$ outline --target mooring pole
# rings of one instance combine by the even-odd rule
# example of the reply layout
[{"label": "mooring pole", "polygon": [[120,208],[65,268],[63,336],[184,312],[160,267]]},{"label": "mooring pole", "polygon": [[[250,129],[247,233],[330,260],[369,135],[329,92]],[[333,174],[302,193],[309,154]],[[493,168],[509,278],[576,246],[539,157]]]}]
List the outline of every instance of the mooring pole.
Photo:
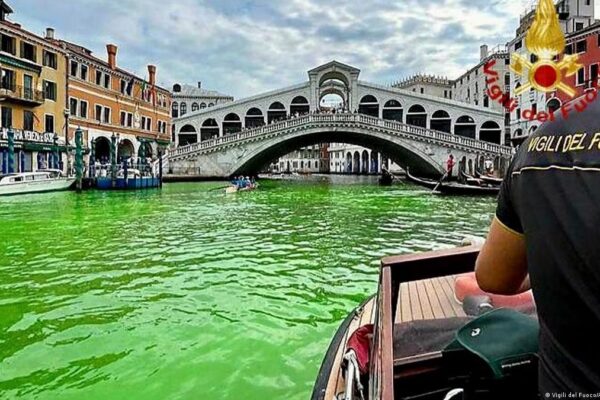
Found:
[{"label": "mooring pole", "polygon": [[8,173],[15,173],[15,164],[14,143],[14,132],[10,128],[7,133],[8,143]]},{"label": "mooring pole", "polygon": [[158,152],[159,164],[159,187],[162,188],[163,167],[162,150],[159,148]]},{"label": "mooring pole", "polygon": [[76,146],[75,161],[76,185],[77,191],[80,192],[82,191],[83,183],[82,185],[83,177],[83,132],[79,126],[75,132],[75,142]]}]

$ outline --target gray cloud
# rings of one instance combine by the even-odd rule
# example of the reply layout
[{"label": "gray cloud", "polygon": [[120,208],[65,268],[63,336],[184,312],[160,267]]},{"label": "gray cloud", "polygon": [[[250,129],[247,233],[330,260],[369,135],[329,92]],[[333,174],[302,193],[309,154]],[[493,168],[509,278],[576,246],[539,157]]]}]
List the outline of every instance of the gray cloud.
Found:
[{"label": "gray cloud", "polygon": [[144,76],[148,62],[158,65],[160,83],[169,88],[174,82],[193,83],[201,79],[206,87],[229,93],[239,98],[307,80],[306,71],[322,63],[335,59],[362,69],[361,79],[381,83],[387,83],[417,72],[424,72],[455,77],[478,61],[480,44],[494,45],[508,41],[514,33],[525,0],[433,0],[426,2],[419,0],[357,0],[326,2],[318,0],[180,0],[169,2],[157,2],[146,0],[64,0],[56,1],[44,0],[8,0],[16,11],[12,18],[34,32],[42,32],[46,26],[56,27],[58,37],[87,46],[100,57],[105,57],[105,43],[113,42],[119,46],[118,62],[123,67]]}]

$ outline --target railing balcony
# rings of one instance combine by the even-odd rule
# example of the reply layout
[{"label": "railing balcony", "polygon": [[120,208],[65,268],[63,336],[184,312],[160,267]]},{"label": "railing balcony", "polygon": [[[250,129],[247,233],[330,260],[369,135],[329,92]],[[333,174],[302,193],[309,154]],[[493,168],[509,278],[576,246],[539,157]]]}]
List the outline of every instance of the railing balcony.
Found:
[{"label": "railing balcony", "polygon": [[0,100],[5,101],[10,101],[23,104],[30,105],[39,105],[43,104],[45,100],[43,92],[27,87],[11,84],[2,84],[0,87]]}]

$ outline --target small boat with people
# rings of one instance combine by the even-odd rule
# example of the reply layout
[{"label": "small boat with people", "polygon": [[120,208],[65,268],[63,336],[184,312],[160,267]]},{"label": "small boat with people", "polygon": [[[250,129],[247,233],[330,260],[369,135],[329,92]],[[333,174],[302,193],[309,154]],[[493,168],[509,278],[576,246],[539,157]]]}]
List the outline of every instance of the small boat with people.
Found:
[{"label": "small boat with people", "polygon": [[473,184],[463,184],[456,182],[449,182],[444,180],[444,178],[438,181],[430,179],[417,177],[411,174],[407,167],[406,172],[407,180],[414,183],[427,188],[432,189],[434,193],[446,195],[467,195],[471,196],[478,195],[498,195],[500,191],[500,186],[496,186],[485,184],[481,186]]},{"label": "small boat with people", "polygon": [[313,389],[311,400],[392,400],[537,399],[538,341],[539,328],[535,303],[530,293],[520,297],[487,295],[478,288],[473,274],[480,247],[471,245],[466,247],[384,258],[381,263],[377,293],[351,312],[339,327],[326,353]]},{"label": "small boat with people", "polygon": [[232,194],[240,192],[248,191],[252,191],[258,189],[259,185],[255,178],[251,178],[247,176],[240,176],[235,179],[231,181],[231,185],[225,189],[225,194]]},{"label": "small boat with people", "polygon": [[4,175],[0,175],[0,196],[5,195],[12,195],[36,193],[55,191],[61,191],[70,189],[77,180],[73,177],[67,177],[63,175],[62,171],[55,169],[45,169],[34,172],[14,173]]}]

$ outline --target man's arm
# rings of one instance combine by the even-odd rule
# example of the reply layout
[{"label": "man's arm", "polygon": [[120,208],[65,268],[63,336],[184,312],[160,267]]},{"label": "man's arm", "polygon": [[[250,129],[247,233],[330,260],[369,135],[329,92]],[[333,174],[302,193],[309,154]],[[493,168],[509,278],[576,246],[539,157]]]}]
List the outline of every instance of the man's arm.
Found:
[{"label": "man's arm", "polygon": [[481,289],[489,293],[504,295],[514,295],[525,292],[530,289],[527,267],[525,236],[505,226],[499,219],[495,218],[492,224],[488,238],[481,251],[476,264],[476,274],[478,283]]}]

